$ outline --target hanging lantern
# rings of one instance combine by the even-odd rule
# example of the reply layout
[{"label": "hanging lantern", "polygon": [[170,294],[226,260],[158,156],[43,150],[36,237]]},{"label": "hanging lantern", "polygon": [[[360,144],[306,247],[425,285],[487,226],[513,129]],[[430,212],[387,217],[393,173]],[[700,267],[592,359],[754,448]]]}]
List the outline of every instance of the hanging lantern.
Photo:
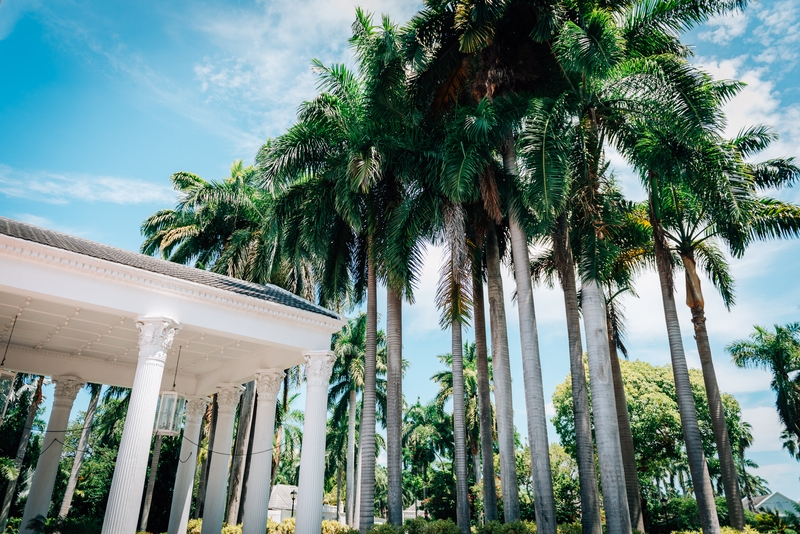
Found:
[{"label": "hanging lantern", "polygon": [[164,391],[159,398],[155,423],[154,433],[165,436],[175,436],[179,434],[182,423],[186,400],[184,396],[174,391]]},{"label": "hanging lantern", "polygon": [[0,368],[0,424],[2,423],[12,396],[14,384],[16,377],[16,372],[10,371]]}]

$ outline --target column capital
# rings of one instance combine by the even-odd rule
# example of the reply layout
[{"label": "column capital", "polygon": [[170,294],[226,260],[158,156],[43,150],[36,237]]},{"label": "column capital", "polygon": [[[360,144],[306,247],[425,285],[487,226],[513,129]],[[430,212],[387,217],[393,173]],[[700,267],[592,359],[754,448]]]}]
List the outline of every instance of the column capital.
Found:
[{"label": "column capital", "polygon": [[216,400],[219,412],[231,414],[235,411],[239,401],[239,399],[244,389],[241,384],[236,384],[227,383],[217,385],[217,396]]},{"label": "column capital", "polygon": [[304,352],[306,380],[309,385],[319,386],[323,386],[327,387],[329,383],[331,374],[336,357],[332,351],[310,351],[305,353]]},{"label": "column capital", "polygon": [[84,386],[84,382],[79,378],[72,376],[59,376],[57,377],[52,377],[52,379],[55,384],[54,401],[53,402],[55,406],[63,406],[71,408],[75,398],[80,389]]},{"label": "column capital", "polygon": [[255,374],[256,386],[259,398],[264,399],[272,399],[276,398],[286,373],[281,369],[258,369]]},{"label": "column capital", "polygon": [[187,419],[192,418],[200,418],[205,414],[207,406],[210,400],[207,396],[202,397],[188,398],[186,404],[186,413]]},{"label": "column capital", "polygon": [[164,362],[166,359],[167,351],[171,348],[174,337],[180,328],[180,324],[170,318],[162,317],[138,316],[136,320],[136,325],[139,330],[139,358],[156,359]]}]

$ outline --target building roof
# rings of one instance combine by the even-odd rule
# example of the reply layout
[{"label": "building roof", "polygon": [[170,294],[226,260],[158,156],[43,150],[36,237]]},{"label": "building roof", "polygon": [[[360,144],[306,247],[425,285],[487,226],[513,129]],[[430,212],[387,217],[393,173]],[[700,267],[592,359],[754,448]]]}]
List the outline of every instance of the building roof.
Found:
[{"label": "building roof", "polygon": [[[268,508],[275,510],[292,510],[292,503],[291,492],[293,491],[297,492],[298,486],[279,484],[274,484],[270,497]],[[295,509],[297,504],[295,500]]]},{"label": "building roof", "polygon": [[119,264],[128,266],[182,280],[196,283],[242,295],[283,305],[340,320],[339,315],[272,284],[260,285],[189,266],[176,263],[110,246],[10,219],[0,216],[0,234]]}]

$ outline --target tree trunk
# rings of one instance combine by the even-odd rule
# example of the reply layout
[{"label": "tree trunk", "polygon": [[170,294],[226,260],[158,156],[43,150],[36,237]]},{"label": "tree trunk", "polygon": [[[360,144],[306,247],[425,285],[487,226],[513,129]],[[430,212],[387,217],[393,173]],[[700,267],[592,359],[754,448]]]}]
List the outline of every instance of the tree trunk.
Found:
[{"label": "tree trunk", "polygon": [[483,286],[481,274],[477,273],[473,277],[473,295],[477,382],[480,424],[480,448],[482,456],[482,478],[480,465],[477,458],[475,459],[476,483],[482,479],[484,503],[484,521],[493,521],[498,519],[495,481],[494,477],[493,438],[493,423],[488,358],[486,339],[486,331]]},{"label": "tree trunk", "polygon": [[617,416],[625,477],[628,503],[632,527],[644,533],[645,529],[641,495],[638,478],[638,471],[627,403],[616,344],[613,337],[611,325],[607,318],[608,341],[612,374],[614,385]]},{"label": "tree trunk", "polygon": [[156,434],[154,442],[151,463],[141,516],[139,531],[147,531],[147,527],[154,488],[155,486],[163,436],[160,434]]},{"label": "tree trunk", "polygon": [[493,364],[493,372],[500,465],[501,487],[505,522],[514,522],[520,520],[519,495],[516,473],[512,391],[512,387],[504,295],[497,235],[495,229],[488,231],[487,248],[487,279]]},{"label": "tree trunk", "polygon": [[239,507],[239,511],[236,522],[237,525],[243,523],[244,513],[246,506],[247,491],[251,465],[254,443],[255,428],[256,424],[258,405],[257,401],[254,401],[253,406],[247,450],[242,485],[241,495]]},{"label": "tree trunk", "polygon": [[573,256],[569,244],[566,216],[561,216],[553,239],[555,255],[557,259],[559,277],[564,295],[569,347],[571,382],[575,428],[576,450],[579,473],[581,505],[582,534],[602,534],[599,493],[594,453],[588,395],[581,338],[580,321]]},{"label": "tree trunk", "polygon": [[[276,429],[272,462],[270,486],[270,494],[272,494],[276,479],[282,452],[283,430],[283,419],[281,418],[281,424]],[[289,373],[292,368],[284,369],[284,374],[282,396],[282,410],[285,417],[288,412]],[[278,408],[276,405],[276,413]]]},{"label": "tree trunk", "polygon": [[355,466],[355,437],[357,402],[357,390],[351,389],[349,396],[348,442],[347,448],[346,467],[346,484],[345,505],[346,521],[347,525],[352,527],[353,521],[353,514],[355,498],[354,484]]},{"label": "tree trunk", "polygon": [[592,406],[604,504],[607,525],[610,532],[630,533],[632,529],[626,491],[625,477],[618,424],[614,387],[610,360],[606,319],[606,305],[604,295],[596,280],[584,280],[582,284],[582,306],[586,337],[592,399]]},{"label": "tree trunk", "polygon": [[402,302],[400,293],[390,288],[387,291],[387,321],[386,325],[387,373],[386,385],[387,383],[387,463],[388,485],[388,523],[397,526],[402,525],[403,519],[402,492],[402,410],[403,406],[402,385]]},{"label": "tree trunk", "polygon": [[[361,478],[362,452],[359,447],[357,459],[356,476],[354,483],[355,488],[354,505],[352,523],[351,527],[356,530],[359,530],[360,520],[361,494]],[[362,412],[363,410],[363,395],[362,397]]]},{"label": "tree trunk", "polygon": [[[515,214],[511,213],[509,220],[512,253],[516,280],[523,373],[528,431],[534,488],[536,499],[535,514],[538,534],[556,534],[555,501],[553,491],[547,431],[547,422],[533,293],[530,272],[530,262],[527,237]],[[517,176],[516,153],[512,140],[503,146],[503,161],[506,171]]]},{"label": "tree trunk", "polygon": [[340,519],[341,503],[342,477],[343,479],[341,464],[337,471],[336,501],[336,520],[338,523]]},{"label": "tree trunk", "polygon": [[88,445],[88,441],[97,407],[102,387],[98,384],[93,384],[89,387],[92,387],[90,402],[87,408],[83,427],[73,462],[64,496],[58,515],[60,519],[66,518],[69,512],[76,487],[85,452]]},{"label": "tree trunk", "polygon": [[[365,534],[373,527],[374,521],[375,456],[376,400],[377,297],[376,280],[374,261],[370,256],[368,263],[367,316],[363,400],[360,429],[360,439],[359,448],[361,452],[360,465],[361,474],[360,485],[361,496],[360,501],[360,516],[359,527],[361,534]],[[372,257],[371,245],[369,253]]]},{"label": "tree trunk", "polygon": [[664,239],[660,224],[654,213],[651,200],[650,216],[654,237],[655,254],[670,349],[677,400],[683,431],[689,465],[702,526],[704,534],[718,534],[720,530],[716,508],[703,449],[697,414],[691,387],[674,296],[674,289],[672,275],[672,257]]},{"label": "tree trunk", "polygon": [[0,514],[0,532],[5,532],[6,525],[9,517],[10,509],[16,489],[17,483],[21,474],[21,469],[28,446],[33,423],[42,400],[42,388],[44,377],[40,375],[36,389],[31,398],[27,416],[20,438],[14,462],[14,467],[18,474],[14,480],[8,482]]},{"label": "tree trunk", "polygon": [[686,277],[686,302],[691,311],[695,337],[702,368],[708,404],[720,465],[721,478],[729,514],[729,519],[732,527],[739,530],[744,529],[744,513],[737,472],[734,462],[724,409],[714,367],[710,344],[707,331],[701,282],[697,274],[694,258],[686,255],[681,255]]},{"label": "tree trunk", "polygon": [[244,477],[244,471],[246,460],[246,452],[250,439],[251,422],[255,398],[255,381],[250,381],[245,386],[245,390],[241,396],[233,456],[231,460],[228,491],[227,515],[226,524],[235,525],[238,518]]},{"label": "tree trunk", "polygon": [[454,319],[451,326],[452,340],[452,367],[454,446],[456,485],[456,506],[457,524],[463,534],[470,534],[470,509],[468,495],[468,475],[466,437],[465,401],[463,366],[462,328],[460,320]]},{"label": "tree trunk", "polygon": [[[216,400],[216,393],[211,398],[209,431],[208,432],[207,453],[204,461],[201,467],[201,470],[195,507],[194,518],[198,518],[202,517],[210,463],[213,449],[218,410]],[[198,444],[198,452],[200,448],[200,441]]]}]

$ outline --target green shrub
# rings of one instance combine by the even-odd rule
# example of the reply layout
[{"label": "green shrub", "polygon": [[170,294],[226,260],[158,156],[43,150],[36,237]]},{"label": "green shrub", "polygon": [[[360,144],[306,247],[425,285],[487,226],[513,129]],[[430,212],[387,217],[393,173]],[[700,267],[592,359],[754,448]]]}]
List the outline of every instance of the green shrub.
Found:
[{"label": "green shrub", "polygon": [[429,521],[425,529],[424,534],[460,534],[460,531],[456,523],[449,519]]},{"label": "green shrub", "polygon": [[242,534],[242,525],[234,525],[224,524],[220,534]]},{"label": "green shrub", "polygon": [[[729,526],[722,526],[721,529],[721,534],[758,534],[758,531],[749,526],[745,526],[745,529],[741,531]],[[674,532],[673,534],[702,534],[702,530],[697,530],[687,531],[685,530],[683,531]]]},{"label": "green shrub", "polygon": [[201,534],[202,528],[202,519],[189,519],[187,526],[187,534]]},{"label": "green shrub", "polygon": [[323,520],[321,528],[321,534],[357,534],[358,531],[352,529],[346,525],[334,520]]},{"label": "green shrub", "polygon": [[396,527],[390,524],[386,523],[384,524],[379,524],[375,525],[370,529],[369,534],[402,534],[400,530]]},{"label": "green shrub", "polygon": [[582,527],[580,523],[572,523],[568,524],[562,524],[557,526],[557,530],[558,534],[582,534]]},{"label": "green shrub", "polygon": [[422,517],[411,519],[405,521],[402,528],[404,534],[425,534],[426,529],[429,521]]}]

